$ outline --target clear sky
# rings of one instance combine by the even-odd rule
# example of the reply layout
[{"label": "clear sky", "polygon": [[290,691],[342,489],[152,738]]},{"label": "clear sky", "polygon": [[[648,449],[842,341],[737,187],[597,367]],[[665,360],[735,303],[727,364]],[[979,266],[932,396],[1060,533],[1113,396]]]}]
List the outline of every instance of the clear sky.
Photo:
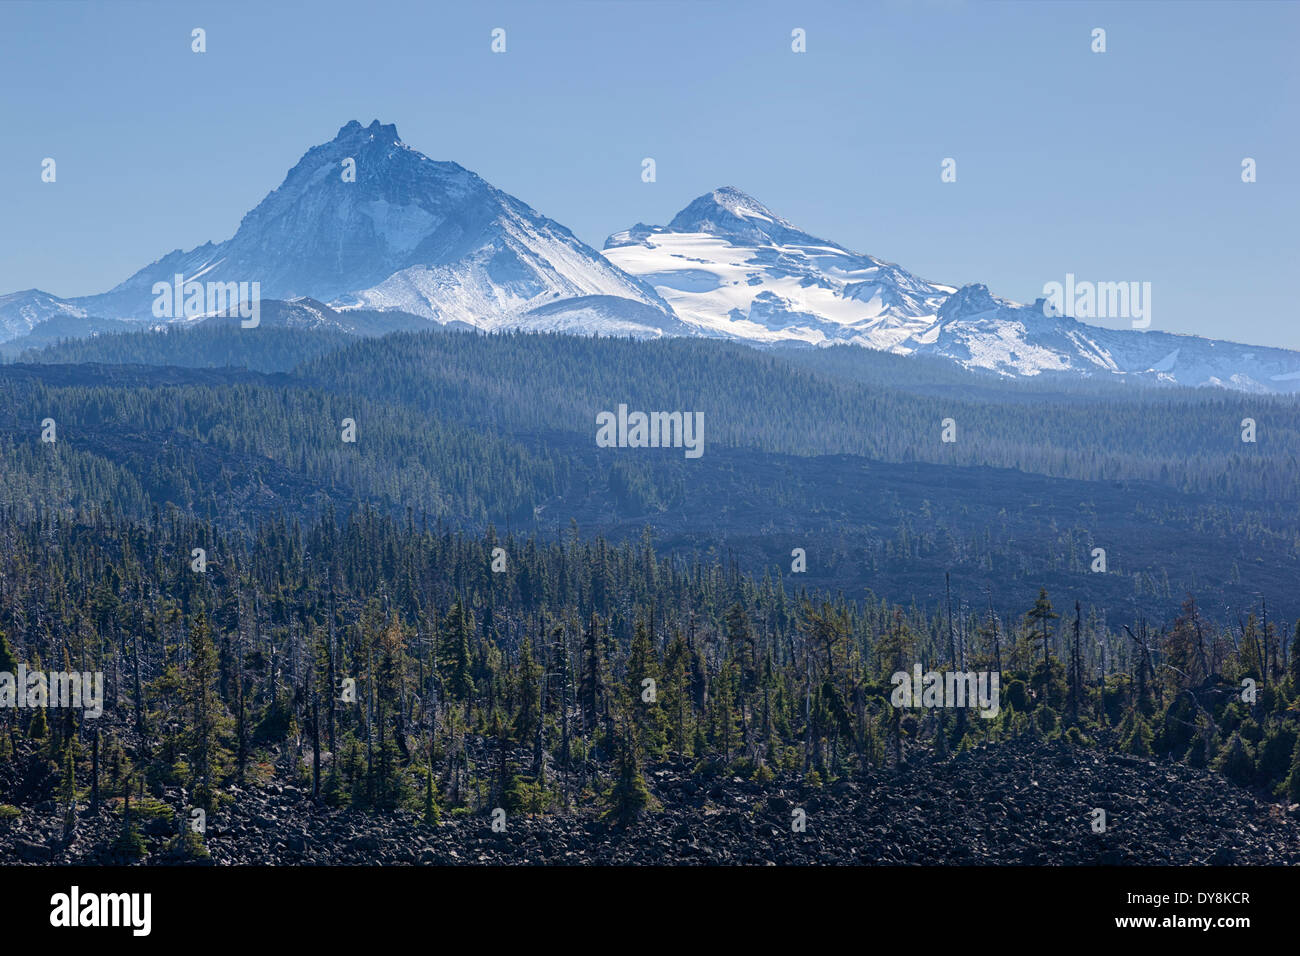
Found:
[{"label": "clear sky", "polygon": [[[723,2],[719,0],[530,0],[526,3],[336,2],[0,2],[0,293],[36,287],[63,297],[100,292],[173,249],[224,239],[309,147],[331,139],[349,119],[395,123],[404,141],[435,159],[455,160],[567,226],[592,245],[638,221],[661,225],[693,198],[718,185],[735,185],[808,231],[946,283],[986,282],[995,294],[1028,302],[1068,272],[1082,279],[1151,281],[1153,328],[1300,349],[1300,313],[1293,295],[1300,257],[1300,4],[1289,2]],[[193,27],[207,30],[207,53],[190,52]],[[1241,182],[1242,158],[1257,160],[1258,182]],[[939,181],[945,157],[957,160],[957,183]],[[57,161],[57,183],[40,182],[44,157]],[[791,29],[806,30],[807,53],[791,52]],[[506,54],[489,50],[494,27],[506,29]],[[1107,53],[1091,52],[1091,31],[1105,28]],[[657,162],[657,182],[641,182],[642,158]]]}]

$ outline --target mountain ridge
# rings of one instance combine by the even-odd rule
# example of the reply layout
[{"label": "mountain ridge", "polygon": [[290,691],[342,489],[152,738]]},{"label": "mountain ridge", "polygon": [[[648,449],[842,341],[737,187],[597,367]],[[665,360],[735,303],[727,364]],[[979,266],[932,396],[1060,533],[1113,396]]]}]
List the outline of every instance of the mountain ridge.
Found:
[{"label": "mountain ridge", "polygon": [[[55,314],[137,320],[194,318],[212,315],[155,316],[153,287],[182,274],[186,281],[258,283],[260,299],[287,301],[310,297],[338,309],[396,310],[440,323],[462,322],[489,330],[533,323],[527,313],[560,300],[597,296],[627,333],[655,335],[674,318],[653,290],[615,268],[563,226],[456,163],[430,159],[402,142],[394,125],[351,120],[330,141],[310,148],[277,186],[243,217],[232,238],[166,254],[104,293],[64,300],[33,289],[0,299],[0,329],[12,339]],[[651,326],[627,320],[630,313],[645,314],[654,312]]]},{"label": "mountain ridge", "polygon": [[732,186],[721,186],[694,199],[665,226],[639,224],[608,237],[602,250],[616,265],[652,284],[684,321],[709,332],[765,345],[861,346],[904,354],[925,354],[1015,379],[1048,374],[1127,377],[1155,384],[1222,387],[1242,392],[1300,392],[1300,352],[1156,330],[1106,328],[1048,312],[1041,298],[1027,305],[994,295],[983,282],[956,286],[924,280],[892,263],[847,248],[799,229],[756,199]]},{"label": "mountain ridge", "polygon": [[[188,283],[256,285],[259,301],[317,302],[332,311],[327,321],[356,334],[372,334],[395,323],[368,319],[385,312],[488,331],[523,330],[638,337],[697,336],[728,338],[759,346],[858,346],[905,355],[922,354],[1014,379],[1049,374],[1128,377],[1156,384],[1211,386],[1250,392],[1300,393],[1300,352],[1159,331],[1103,328],[994,295],[982,282],[956,286],[924,279],[891,262],[858,252],[803,230],[736,186],[718,186],[688,203],[664,226],[640,224],[610,235],[599,252],[569,230],[456,162],[431,159],[402,141],[395,125],[351,120],[332,139],[308,149],[278,185],[244,215],[230,239],[170,251],[102,294],[63,299],[35,288],[0,296],[0,342],[112,330],[119,323],[193,320],[222,314],[223,308],[187,308],[182,315],[159,314],[154,289],[181,275]],[[357,322],[338,321],[349,310],[357,313]]]}]

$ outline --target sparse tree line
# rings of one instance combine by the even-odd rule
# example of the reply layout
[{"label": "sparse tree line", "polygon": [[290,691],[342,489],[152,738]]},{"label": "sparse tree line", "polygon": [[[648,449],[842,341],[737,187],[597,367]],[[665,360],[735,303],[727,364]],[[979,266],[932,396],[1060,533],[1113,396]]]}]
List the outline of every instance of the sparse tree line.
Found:
[{"label": "sparse tree line", "polygon": [[[1205,620],[1190,597],[1172,622],[1132,621],[1115,630],[1079,606],[1055,607],[1046,591],[1016,620],[950,600],[930,610],[793,590],[780,576],[753,577],[730,566],[661,559],[649,539],[616,545],[572,531],[557,541],[468,536],[408,514],[404,521],[362,508],[341,521],[330,511],[317,523],[267,522],[249,540],[175,511],[142,523],[101,516],[0,520],[0,672],[26,666],[105,673],[105,717],[84,721],[77,711],[6,709],[0,716],[0,810],[58,799],[75,829],[76,808],[108,801],[122,808],[124,853],[139,843],[131,822],[180,787],[189,806],[219,815],[235,789],[288,780],[325,804],[375,812],[413,808],[432,824],[446,814],[598,812],[623,820],[653,807],[643,770],[658,761],[687,761],[698,776],[799,777],[814,787],[871,767],[891,767],[923,748],[941,757],[1025,733],[1207,767],[1267,797],[1300,802],[1300,654],[1295,637],[1268,616],[1266,605],[1232,623]],[[904,710],[890,705],[891,675],[917,665],[927,670],[994,671],[1001,676],[1000,712],[989,720],[970,710]],[[506,555],[504,572],[490,570],[496,547]],[[206,571],[194,571],[193,549],[206,552]],[[201,835],[185,833],[186,847],[201,854]]]}]

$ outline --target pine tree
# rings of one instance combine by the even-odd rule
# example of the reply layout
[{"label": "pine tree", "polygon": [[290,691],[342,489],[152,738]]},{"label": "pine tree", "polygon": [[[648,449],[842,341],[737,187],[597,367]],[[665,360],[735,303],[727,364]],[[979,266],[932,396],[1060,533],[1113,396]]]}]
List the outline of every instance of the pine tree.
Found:
[{"label": "pine tree", "polygon": [[[632,716],[633,726],[643,753],[655,757],[661,754],[665,743],[666,723],[664,711],[659,702],[661,677],[658,659],[648,631],[643,621],[638,620],[629,652],[627,666],[625,705]],[[652,686],[654,690],[653,698],[648,698]],[[652,685],[646,686],[646,680],[653,681]]]},{"label": "pine tree", "polygon": [[74,748],[76,742],[70,739],[66,744],[63,765],[63,775],[61,785],[61,797],[64,808],[64,829],[63,838],[65,844],[70,844],[75,833],[77,820],[76,782]]},{"label": "pine tree", "polygon": [[183,695],[188,713],[188,756],[191,777],[190,782],[195,804],[210,813],[216,811],[216,790],[223,752],[218,734],[221,720],[220,700],[217,688],[218,656],[212,640],[206,611],[200,607],[192,620],[189,633],[189,658],[183,685]]},{"label": "pine tree", "polygon": [[517,673],[517,695],[519,706],[513,722],[513,732],[516,740],[523,742],[532,741],[541,725],[541,680],[543,668],[534,661],[531,638],[526,635],[521,643]]},{"label": "pine tree", "polygon": [[1050,621],[1057,619],[1061,616],[1054,611],[1045,588],[1040,588],[1040,592],[1033,608],[1026,614],[1025,623],[1031,634],[1036,633],[1042,645],[1043,657],[1040,667],[1036,669],[1034,683],[1040,690],[1042,703],[1051,704],[1051,690],[1053,682],[1053,671],[1050,655]]},{"label": "pine tree", "polygon": [[1300,803],[1300,734],[1298,734],[1291,762],[1289,774],[1285,783],[1285,792],[1289,803]]},{"label": "pine tree", "polygon": [[45,738],[48,731],[48,725],[44,707],[38,707],[33,709],[33,713],[30,719],[27,730],[27,735],[34,740],[40,740]]},{"label": "pine tree", "polygon": [[604,817],[624,825],[634,823],[644,811],[652,807],[655,802],[643,777],[641,767],[641,756],[635,735],[627,720],[621,720],[621,729],[615,744],[616,780],[605,796],[608,807]]},{"label": "pine tree", "polygon": [[1040,588],[1040,592],[1034,606],[1026,615],[1026,624],[1032,632],[1037,626],[1043,652],[1043,663],[1045,667],[1048,663],[1050,643],[1049,622],[1059,618],[1059,614],[1054,611],[1045,588]]},{"label": "pine tree", "polygon": [[605,692],[602,622],[594,610],[583,636],[582,665],[580,681],[580,698],[584,719],[584,727],[589,733],[595,729],[601,715],[601,707]]},{"label": "pine tree", "polygon": [[758,675],[758,662],[757,643],[747,613],[739,602],[734,602],[728,609],[724,617],[724,621],[730,653],[737,662],[742,696],[746,696],[754,691],[757,685]]},{"label": "pine tree", "polygon": [[1128,714],[1119,729],[1121,750],[1132,755],[1144,757],[1152,757],[1152,741],[1153,735],[1150,727],[1143,717],[1140,708],[1135,707]]},{"label": "pine tree", "polygon": [[1254,759],[1249,746],[1242,738],[1240,732],[1234,732],[1210,766],[1233,782],[1243,786],[1248,785],[1254,774]]},{"label": "pine tree", "polygon": [[1237,681],[1248,677],[1262,682],[1265,672],[1264,651],[1257,619],[1253,613],[1248,616],[1242,631],[1242,636],[1237,655]]},{"label": "pine tree", "polygon": [[1289,651],[1289,672],[1292,693],[1300,697],[1300,620],[1297,620]]},{"label": "pine tree", "polygon": [[[0,673],[13,675],[17,666],[17,662],[3,630],[0,628]],[[0,732],[0,757],[7,756],[14,746],[13,735],[13,711],[6,707],[4,718],[4,730]],[[20,692],[15,687],[15,693]]]},{"label": "pine tree", "polygon": [[681,755],[691,752],[690,721],[691,710],[690,687],[688,676],[688,648],[680,631],[676,631],[666,650],[664,672],[665,677],[664,710],[669,715],[674,750]]},{"label": "pine tree", "polygon": [[444,620],[443,647],[440,657],[444,667],[443,680],[445,688],[452,698],[465,704],[467,714],[473,686],[470,645],[470,620],[462,600],[459,595]]},{"label": "pine tree", "polygon": [[122,826],[111,848],[115,857],[127,861],[135,861],[144,856],[147,851],[143,840],[134,823],[131,811],[131,795],[132,781],[129,771],[125,776]]}]

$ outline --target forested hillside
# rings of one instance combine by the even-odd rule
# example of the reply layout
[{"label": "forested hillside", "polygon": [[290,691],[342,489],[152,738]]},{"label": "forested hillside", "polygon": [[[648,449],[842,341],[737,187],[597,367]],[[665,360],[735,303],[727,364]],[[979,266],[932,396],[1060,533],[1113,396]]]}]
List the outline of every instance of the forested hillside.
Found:
[{"label": "forested hillside", "polygon": [[[310,383],[516,433],[551,430],[592,434],[595,412],[625,402],[634,408],[687,408],[706,412],[711,444],[800,455],[850,454],[885,460],[985,465],[1088,480],[1149,479],[1183,490],[1274,501],[1300,499],[1300,406],[1291,398],[1214,390],[1077,382],[1046,377],[1042,381],[1007,382],[940,363],[854,348],[764,351],[730,343],[673,339],[646,342],[553,335],[404,332],[359,341],[336,331],[270,327],[249,330],[207,323],[197,328],[97,336],[23,354],[23,360],[53,363],[125,363],[195,367],[241,366],[261,371],[288,371]],[[942,419],[955,419],[959,437],[951,445],[940,440]],[[1242,419],[1256,421],[1257,442],[1242,442]]]},{"label": "forested hillside", "polygon": [[[856,596],[867,586],[896,600],[935,605],[950,574],[962,599],[981,604],[995,579],[994,605],[1007,612],[1046,585],[1113,616],[1167,621],[1190,591],[1218,621],[1265,600],[1289,620],[1300,615],[1294,591],[1300,528],[1296,507],[1300,414],[1292,400],[1173,389],[1083,388],[1064,392],[1056,383],[1011,385],[862,350],[773,354],[724,343],[423,332],[356,341],[340,332],[276,327],[247,330],[230,323],[98,337],[37,352],[43,363],[0,366],[0,500],[28,518],[41,507],[74,514],[110,501],[121,515],[141,519],[170,505],[246,530],[281,514],[310,522],[330,503],[342,512],[366,502],[389,514],[422,513],[474,531],[491,523],[523,533],[555,534],[576,520],[583,531],[635,539],[648,524],[662,553],[736,560],[750,573],[790,567],[793,548],[808,553],[805,585]],[[689,461],[678,451],[600,449],[594,440],[596,414],[619,406],[703,412],[705,454]],[[58,442],[40,441],[45,419],[56,422]],[[1241,441],[1245,418],[1255,421],[1256,442]],[[1106,574],[1095,573],[1095,548],[1106,550]],[[956,441],[941,441],[944,419],[952,419]],[[355,422],[355,443],[342,440],[346,419]]]},{"label": "forested hillside", "polygon": [[[288,785],[332,805],[373,813],[410,809],[431,825],[447,814],[554,814],[570,808],[625,823],[655,808],[646,767],[689,759],[698,780],[795,781],[813,789],[908,760],[922,750],[941,757],[1002,740],[1049,739],[1209,767],[1262,796],[1300,800],[1300,654],[1272,620],[1250,614],[1240,631],[1216,627],[1189,598],[1168,628],[1111,627],[1042,593],[1018,615],[973,611],[931,615],[867,595],[862,601],[830,600],[718,565],[659,560],[652,547],[569,536],[557,542],[461,534],[364,510],[340,521],[332,513],[309,527],[270,522],[250,540],[173,512],[144,525],[114,520],[5,522],[0,534],[0,671],[23,661],[105,673],[105,717],[82,723],[79,712],[6,711],[0,739],[0,782],[9,818],[50,800],[67,811],[63,840],[76,843],[78,807],[116,808],[118,829],[111,844],[80,848],[95,859],[196,858],[207,854],[201,834],[145,840],[158,813],[168,819],[177,801],[218,818],[244,789]],[[890,705],[891,673],[919,665],[1000,672],[1004,684],[996,717],[963,710],[911,711]],[[1259,689],[1248,703],[1238,691],[1248,677]],[[206,550],[206,571],[192,568],[195,547]],[[505,570],[491,571],[495,548],[507,555]]]}]

